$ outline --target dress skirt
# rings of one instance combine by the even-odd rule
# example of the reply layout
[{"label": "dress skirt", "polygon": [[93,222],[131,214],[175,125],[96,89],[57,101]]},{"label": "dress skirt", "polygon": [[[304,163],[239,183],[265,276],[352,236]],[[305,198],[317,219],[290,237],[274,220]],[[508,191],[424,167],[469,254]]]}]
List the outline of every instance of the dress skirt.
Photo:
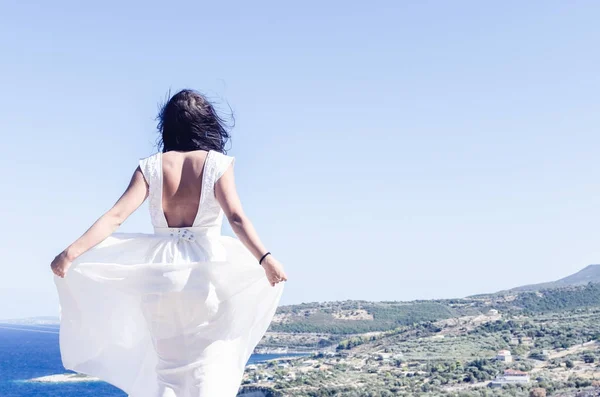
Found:
[{"label": "dress skirt", "polygon": [[239,240],[192,227],[183,229],[167,228],[152,234],[115,233],[76,260],[64,278],[54,277],[60,300],[60,345],[62,362],[67,369],[97,377],[121,389],[131,397],[232,397],[237,394],[248,359],[271,323],[283,291],[284,282],[271,287],[263,269]]}]

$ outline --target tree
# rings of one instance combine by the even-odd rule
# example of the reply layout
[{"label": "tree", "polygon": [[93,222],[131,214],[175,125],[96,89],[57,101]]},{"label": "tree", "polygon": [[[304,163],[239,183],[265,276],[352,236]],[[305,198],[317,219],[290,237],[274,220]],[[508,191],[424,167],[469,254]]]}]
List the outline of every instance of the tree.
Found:
[{"label": "tree", "polygon": [[565,362],[566,368],[570,368],[569,369],[574,367],[574,365],[572,361],[570,360],[568,360]]},{"label": "tree", "polygon": [[546,397],[546,390],[543,388],[533,388],[530,392],[529,396],[532,397]]}]

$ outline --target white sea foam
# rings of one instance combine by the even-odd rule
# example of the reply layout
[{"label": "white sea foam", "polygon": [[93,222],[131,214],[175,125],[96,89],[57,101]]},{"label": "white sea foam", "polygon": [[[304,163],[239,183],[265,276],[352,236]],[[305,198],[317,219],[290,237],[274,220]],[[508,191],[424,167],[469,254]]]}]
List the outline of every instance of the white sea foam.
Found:
[{"label": "white sea foam", "polygon": [[100,379],[81,374],[75,374],[67,373],[65,374],[58,374],[29,379],[27,382],[53,383],[82,382],[92,382],[101,381]]}]

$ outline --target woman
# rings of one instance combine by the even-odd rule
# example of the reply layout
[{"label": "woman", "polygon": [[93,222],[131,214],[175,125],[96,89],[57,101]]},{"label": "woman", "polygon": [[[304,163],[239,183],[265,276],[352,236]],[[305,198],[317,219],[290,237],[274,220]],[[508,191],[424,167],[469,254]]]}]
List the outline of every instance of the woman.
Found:
[{"label": "woman", "polygon": [[[224,147],[229,135],[222,120],[208,101],[200,94],[191,90],[183,90],[172,97],[159,113],[162,151],[141,160],[126,190],[113,207],[96,221],[89,230],[58,255],[51,264],[60,301],[61,326],[60,331],[61,356],[65,368],[97,377],[118,387],[133,397],[229,397],[237,394],[247,360],[269,326],[281,296],[286,275],[281,264],[265,249],[251,223],[244,213],[234,184],[233,157],[224,154]],[[148,198],[154,234],[112,233],[144,202]],[[220,235],[223,215],[227,218],[238,239]]]}]

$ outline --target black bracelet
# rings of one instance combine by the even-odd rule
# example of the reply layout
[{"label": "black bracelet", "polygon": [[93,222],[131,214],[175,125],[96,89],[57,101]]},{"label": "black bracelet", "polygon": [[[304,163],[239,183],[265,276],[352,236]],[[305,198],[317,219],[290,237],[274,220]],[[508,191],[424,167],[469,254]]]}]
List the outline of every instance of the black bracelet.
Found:
[{"label": "black bracelet", "polygon": [[264,254],[259,261],[259,264],[260,266],[263,260],[267,255],[271,254],[271,252],[268,252]]}]

